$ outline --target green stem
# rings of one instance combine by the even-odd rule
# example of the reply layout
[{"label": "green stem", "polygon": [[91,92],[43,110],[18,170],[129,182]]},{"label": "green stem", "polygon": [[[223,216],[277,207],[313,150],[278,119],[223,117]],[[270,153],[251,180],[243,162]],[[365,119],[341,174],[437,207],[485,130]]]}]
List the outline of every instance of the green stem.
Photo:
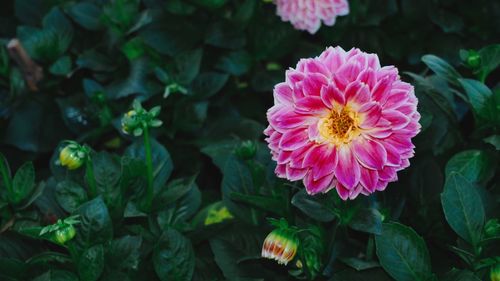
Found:
[{"label": "green stem", "polygon": [[373,235],[369,235],[371,236],[369,237],[366,249],[366,260],[371,260],[373,259],[374,249],[374,240]]},{"label": "green stem", "polygon": [[8,192],[9,196],[13,196],[12,180],[9,175],[7,166],[6,165],[6,161],[3,155],[0,154],[0,170],[4,184]]},{"label": "green stem", "polygon": [[89,196],[91,200],[93,198],[97,195],[97,191],[94,173],[93,164],[90,156],[88,156],[88,158],[86,160],[86,177],[88,181],[89,192]]},{"label": "green stem", "polygon": [[150,211],[152,207],[153,197],[153,169],[152,156],[150,139],[149,132],[147,125],[143,128],[144,139],[145,155],[146,159],[147,175],[147,181],[148,187],[147,185],[146,202],[146,211]]}]

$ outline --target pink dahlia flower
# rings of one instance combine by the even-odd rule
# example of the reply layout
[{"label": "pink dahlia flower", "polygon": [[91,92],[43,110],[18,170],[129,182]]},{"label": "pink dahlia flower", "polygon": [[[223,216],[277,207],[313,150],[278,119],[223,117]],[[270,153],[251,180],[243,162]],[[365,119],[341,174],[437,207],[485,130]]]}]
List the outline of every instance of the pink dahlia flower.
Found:
[{"label": "pink dahlia flower", "polygon": [[417,112],[417,100],[415,96],[413,86],[400,80],[397,69],[393,66],[381,67],[377,55],[365,53],[355,48],[347,52],[339,47],[334,48],[330,47],[318,57],[299,60],[296,69],[289,69],[286,73],[286,81],[275,86],[274,91],[275,105],[267,111],[267,117],[270,124],[264,132],[273,158],[277,163],[276,174],[291,181],[302,180],[309,194],[314,194],[335,188],[342,199],[354,199],[360,194],[368,195],[376,191],[384,190],[389,182],[398,180],[396,172],[409,166],[409,160],[414,154],[414,147],[411,140],[420,130],[419,120],[421,115]]},{"label": "pink dahlia flower", "polygon": [[296,29],[305,30],[312,34],[316,33],[319,29],[322,21],[326,26],[333,26],[336,20],[336,16],[348,15],[349,11],[349,6],[347,0],[275,0],[277,7],[277,13],[283,21],[290,21]]}]

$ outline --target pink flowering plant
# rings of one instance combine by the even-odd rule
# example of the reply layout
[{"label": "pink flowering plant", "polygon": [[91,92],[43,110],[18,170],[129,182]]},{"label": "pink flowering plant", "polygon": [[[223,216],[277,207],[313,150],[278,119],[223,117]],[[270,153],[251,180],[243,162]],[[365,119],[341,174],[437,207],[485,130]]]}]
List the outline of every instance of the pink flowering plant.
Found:
[{"label": "pink flowering plant", "polygon": [[4,0],[0,10],[0,281],[48,280],[87,281],[274,281],[297,280],[322,281],[493,281],[500,279],[500,88],[499,1],[424,0]]}]

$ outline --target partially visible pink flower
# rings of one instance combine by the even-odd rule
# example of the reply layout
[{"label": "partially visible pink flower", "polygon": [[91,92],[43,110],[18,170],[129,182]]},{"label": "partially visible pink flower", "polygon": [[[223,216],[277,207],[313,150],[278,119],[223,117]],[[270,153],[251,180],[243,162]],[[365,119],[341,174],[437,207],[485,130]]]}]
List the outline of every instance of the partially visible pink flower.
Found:
[{"label": "partially visible pink flower", "polygon": [[289,69],[286,73],[286,81],[275,86],[274,91],[275,105],[267,111],[267,116],[270,126],[264,131],[273,159],[277,163],[276,174],[291,181],[302,180],[309,194],[315,194],[335,188],[342,199],[354,199],[360,194],[368,195],[376,191],[384,190],[389,182],[397,181],[397,172],[409,166],[409,160],[414,154],[414,146],[410,140],[420,131],[419,119],[420,115],[417,111],[417,100],[415,96],[413,86],[400,80],[397,69],[393,66],[381,67],[377,54],[365,53],[356,48],[346,52],[340,47],[330,47],[318,57],[300,60],[295,69]]},{"label": "partially visible pink flower", "polygon": [[312,34],[316,33],[319,29],[322,21],[326,26],[334,26],[337,17],[349,14],[349,6],[347,0],[275,0],[275,4],[277,5],[277,13],[283,21],[290,21],[296,29],[305,30]]}]

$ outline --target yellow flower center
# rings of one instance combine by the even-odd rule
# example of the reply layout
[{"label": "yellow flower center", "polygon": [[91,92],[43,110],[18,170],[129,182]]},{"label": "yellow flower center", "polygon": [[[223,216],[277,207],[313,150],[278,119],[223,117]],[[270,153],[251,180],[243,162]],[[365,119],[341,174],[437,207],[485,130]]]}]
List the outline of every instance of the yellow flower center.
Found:
[{"label": "yellow flower center", "polygon": [[358,126],[359,122],[357,113],[353,111],[348,108],[344,108],[339,111],[335,110],[335,109],[331,111],[329,115],[320,120],[318,124],[318,128],[321,136],[326,140],[336,145],[346,144],[350,142],[359,135],[360,131]]}]

